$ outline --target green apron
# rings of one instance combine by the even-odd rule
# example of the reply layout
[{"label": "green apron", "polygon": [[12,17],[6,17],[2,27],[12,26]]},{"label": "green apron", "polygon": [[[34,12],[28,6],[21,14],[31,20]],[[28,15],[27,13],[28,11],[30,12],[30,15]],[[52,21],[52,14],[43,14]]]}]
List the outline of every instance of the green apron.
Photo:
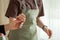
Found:
[{"label": "green apron", "polygon": [[9,40],[38,40],[37,35],[37,31],[36,24],[37,26],[36,22],[36,18],[39,12],[38,6],[37,5],[36,0],[35,1],[36,5],[36,9],[32,9],[26,8],[25,4],[25,0],[23,0],[24,7],[23,11],[26,16],[26,20],[22,28],[23,29],[21,29],[10,31],[9,36],[8,35]]}]

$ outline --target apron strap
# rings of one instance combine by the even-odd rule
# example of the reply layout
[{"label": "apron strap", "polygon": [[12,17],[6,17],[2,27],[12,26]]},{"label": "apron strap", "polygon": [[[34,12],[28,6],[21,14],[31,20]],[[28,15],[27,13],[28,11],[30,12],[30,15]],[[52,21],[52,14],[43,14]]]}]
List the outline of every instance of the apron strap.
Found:
[{"label": "apron strap", "polygon": [[25,3],[26,5],[25,0],[22,0],[23,6],[23,10],[21,10],[25,13],[27,8],[26,7]]},{"label": "apron strap", "polygon": [[36,0],[34,0],[35,2],[36,7],[38,10],[38,5]]}]

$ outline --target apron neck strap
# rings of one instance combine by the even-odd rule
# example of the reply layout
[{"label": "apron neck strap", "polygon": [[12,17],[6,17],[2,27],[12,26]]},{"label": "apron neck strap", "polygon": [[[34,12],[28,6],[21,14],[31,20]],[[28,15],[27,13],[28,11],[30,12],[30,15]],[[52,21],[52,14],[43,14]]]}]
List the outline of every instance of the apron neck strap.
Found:
[{"label": "apron neck strap", "polygon": [[25,3],[26,5],[25,0],[22,0],[23,6],[23,10],[21,11],[25,12],[26,10],[27,9]]},{"label": "apron neck strap", "polygon": [[35,2],[36,7],[38,10],[38,5],[36,0],[34,0]]}]

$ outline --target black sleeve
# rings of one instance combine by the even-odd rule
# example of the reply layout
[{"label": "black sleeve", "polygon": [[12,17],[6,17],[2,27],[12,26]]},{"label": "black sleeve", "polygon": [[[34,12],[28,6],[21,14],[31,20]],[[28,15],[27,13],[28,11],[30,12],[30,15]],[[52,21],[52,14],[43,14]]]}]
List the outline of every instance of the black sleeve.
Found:
[{"label": "black sleeve", "polygon": [[3,33],[5,36],[5,32],[4,25],[0,25],[0,33]]}]

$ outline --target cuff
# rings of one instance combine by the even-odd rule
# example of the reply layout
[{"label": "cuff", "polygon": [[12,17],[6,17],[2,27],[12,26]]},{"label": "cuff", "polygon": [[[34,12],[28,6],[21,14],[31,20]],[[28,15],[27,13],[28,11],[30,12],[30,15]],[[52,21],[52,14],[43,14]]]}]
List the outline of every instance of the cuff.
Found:
[{"label": "cuff", "polygon": [[5,32],[4,25],[0,25],[0,33],[3,33],[5,36]]}]

